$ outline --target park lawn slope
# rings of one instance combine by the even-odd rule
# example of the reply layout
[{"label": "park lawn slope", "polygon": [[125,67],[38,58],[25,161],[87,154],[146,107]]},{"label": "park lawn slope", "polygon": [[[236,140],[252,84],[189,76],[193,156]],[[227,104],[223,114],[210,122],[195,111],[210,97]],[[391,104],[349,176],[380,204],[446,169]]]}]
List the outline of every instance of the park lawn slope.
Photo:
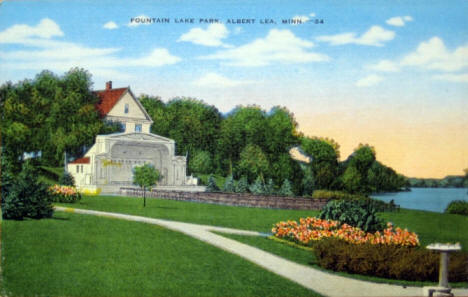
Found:
[{"label": "park lawn slope", "polygon": [[153,225],[106,218],[68,213],[57,212],[52,219],[16,221],[2,221],[2,295],[17,296],[226,296],[318,296],[318,294],[280,277],[238,257],[182,234]]},{"label": "park lawn slope", "polygon": [[302,210],[286,210],[243,207],[229,206],[183,201],[147,198],[146,207],[143,207],[143,198],[112,196],[83,196],[82,200],[73,204],[59,203],[55,204],[60,206],[104,211],[136,215],[169,220],[207,225],[211,225],[263,232],[271,232],[272,225],[279,221],[293,219],[297,220],[301,217],[318,215],[318,211]]},{"label": "park lawn slope", "polygon": [[[314,216],[318,215],[319,211],[301,210],[288,210],[239,207],[160,199],[148,199],[147,206],[143,207],[143,198],[111,196],[84,196],[80,202],[73,204],[56,204],[66,207],[73,207],[121,213],[193,223],[226,227],[270,233],[273,225],[280,221],[297,220],[301,217]],[[425,211],[402,209],[398,212],[379,213],[387,221],[393,222],[397,226],[417,233],[422,247],[434,242],[460,242],[464,251],[468,251],[468,226],[468,217],[459,215],[438,213]]]}]

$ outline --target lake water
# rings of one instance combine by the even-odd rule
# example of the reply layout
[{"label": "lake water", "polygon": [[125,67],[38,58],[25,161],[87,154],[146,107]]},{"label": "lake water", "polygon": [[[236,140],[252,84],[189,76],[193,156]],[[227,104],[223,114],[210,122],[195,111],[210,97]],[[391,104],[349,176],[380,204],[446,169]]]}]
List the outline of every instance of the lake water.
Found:
[{"label": "lake water", "polygon": [[468,188],[411,188],[411,191],[407,192],[403,192],[379,194],[373,194],[370,196],[387,202],[393,199],[396,205],[397,203],[402,208],[424,210],[438,212],[442,213],[450,202],[454,200],[463,200],[468,201]]}]

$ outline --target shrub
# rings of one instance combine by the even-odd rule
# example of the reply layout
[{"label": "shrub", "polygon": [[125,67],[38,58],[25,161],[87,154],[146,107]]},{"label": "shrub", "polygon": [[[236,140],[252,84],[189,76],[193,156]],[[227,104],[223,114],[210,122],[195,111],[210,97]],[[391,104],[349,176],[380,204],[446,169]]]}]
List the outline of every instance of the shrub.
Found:
[{"label": "shrub", "polygon": [[225,181],[225,183],[223,187],[223,192],[235,192],[235,185],[234,180],[232,175],[230,175]]},{"label": "shrub", "polygon": [[274,195],[276,191],[275,190],[275,186],[273,180],[270,178],[266,184],[264,186],[264,193],[262,194],[269,195]]},{"label": "shrub", "polygon": [[458,200],[454,200],[456,201],[451,201],[450,203],[445,210],[445,213],[454,214],[458,214],[468,216],[468,201]]},{"label": "shrub", "polygon": [[5,219],[11,219],[20,220],[26,217],[37,219],[51,217],[53,213],[52,199],[47,189],[47,185],[44,183],[39,181],[38,178],[37,172],[34,167],[27,162],[24,162],[21,172],[17,175],[15,179],[7,178],[2,184],[2,217]]},{"label": "shrub", "polygon": [[210,175],[208,179],[206,189],[205,191],[208,192],[218,192],[220,190],[216,183],[215,179],[213,175]]},{"label": "shrub", "polygon": [[294,194],[292,190],[291,184],[288,179],[285,179],[279,191],[279,195],[286,196],[294,196]]},{"label": "shrub", "polygon": [[77,190],[75,187],[69,186],[65,186],[56,185],[49,187],[49,192],[51,193],[54,202],[70,203],[74,203],[80,200],[81,200],[81,195]]},{"label": "shrub", "polygon": [[334,220],[347,224],[351,226],[360,228],[365,231],[368,232],[380,231],[384,229],[385,225],[384,221],[376,216],[376,210],[369,204],[361,200],[354,201],[336,200],[332,200],[324,206],[319,216],[321,219]]},{"label": "shrub", "polygon": [[363,195],[351,194],[344,192],[339,191],[319,190],[315,190],[312,195],[312,198],[317,199],[328,199],[333,200],[331,199],[340,200],[356,200],[363,199],[367,198],[367,197]]},{"label": "shrub", "polygon": [[60,176],[59,180],[59,184],[61,185],[70,186],[75,186],[75,182],[73,177],[69,172],[65,172]]},{"label": "shrub", "polygon": [[263,195],[265,192],[265,185],[261,177],[259,175],[252,185],[250,185],[249,189],[252,194]]},{"label": "shrub", "polygon": [[248,184],[247,178],[244,176],[243,175],[237,183],[235,188],[235,192],[240,193],[244,193],[248,192],[249,185]]},{"label": "shrub", "polygon": [[[440,257],[439,253],[416,247],[405,247],[393,245],[372,245],[367,243],[358,245],[350,244],[338,239],[327,239],[314,243],[314,252],[321,267],[335,271],[340,271],[380,277],[394,279],[413,281],[437,281],[438,279]],[[467,281],[468,276],[468,272],[466,268],[468,257],[466,253],[457,252],[450,254],[449,268],[449,280],[453,282]]]}]

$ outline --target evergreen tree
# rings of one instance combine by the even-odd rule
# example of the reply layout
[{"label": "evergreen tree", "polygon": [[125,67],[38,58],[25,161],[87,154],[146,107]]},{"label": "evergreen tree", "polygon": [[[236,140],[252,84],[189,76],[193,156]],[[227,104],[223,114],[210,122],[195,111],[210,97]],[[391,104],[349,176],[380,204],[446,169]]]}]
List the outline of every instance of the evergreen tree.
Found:
[{"label": "evergreen tree", "polygon": [[262,176],[258,176],[254,183],[249,187],[250,192],[253,194],[259,195],[263,195],[265,192],[265,185],[261,177]]},{"label": "evergreen tree", "polygon": [[273,180],[270,178],[267,183],[264,188],[265,189],[264,194],[267,195],[274,195],[276,191],[275,190],[275,186]]},{"label": "evergreen tree", "polygon": [[294,193],[293,193],[291,184],[288,179],[285,179],[279,191],[279,194],[282,196],[294,196]]},{"label": "evergreen tree", "polygon": [[232,175],[230,175],[226,180],[223,188],[223,192],[235,192],[235,185],[234,180]]},{"label": "evergreen tree", "polygon": [[235,190],[235,192],[240,193],[244,193],[248,192],[249,185],[248,184],[247,178],[244,176],[242,176],[236,185]]},{"label": "evergreen tree", "polygon": [[59,179],[59,184],[69,186],[75,186],[75,182],[73,176],[68,172],[63,172]]},{"label": "evergreen tree", "polygon": [[215,179],[213,175],[210,175],[208,179],[206,189],[205,191],[208,192],[218,192],[220,190],[216,183]]}]

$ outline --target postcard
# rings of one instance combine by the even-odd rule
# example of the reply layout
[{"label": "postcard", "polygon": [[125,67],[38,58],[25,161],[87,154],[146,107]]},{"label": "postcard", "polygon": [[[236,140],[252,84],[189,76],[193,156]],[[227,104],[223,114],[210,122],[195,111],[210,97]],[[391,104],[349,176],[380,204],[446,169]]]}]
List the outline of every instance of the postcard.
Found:
[{"label": "postcard", "polygon": [[1,295],[94,296],[298,295],[329,296],[410,296],[440,294],[468,295],[467,270],[468,150],[468,2],[433,0],[421,2],[387,1],[182,1],[154,0],[118,1],[4,0],[0,2],[0,84],[2,179]]}]

